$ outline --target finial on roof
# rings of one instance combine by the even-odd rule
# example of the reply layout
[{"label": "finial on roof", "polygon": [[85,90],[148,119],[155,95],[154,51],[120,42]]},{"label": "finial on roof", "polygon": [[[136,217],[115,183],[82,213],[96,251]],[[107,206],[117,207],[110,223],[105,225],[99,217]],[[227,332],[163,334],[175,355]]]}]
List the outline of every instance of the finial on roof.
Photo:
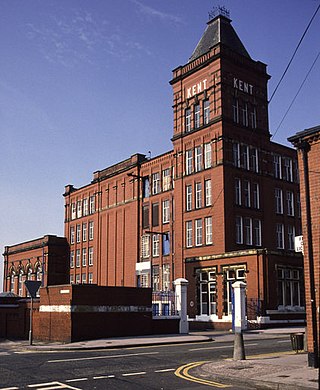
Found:
[{"label": "finial on roof", "polygon": [[218,6],[220,5],[213,7],[212,11],[210,11],[208,12],[209,16],[209,21],[213,19],[219,15],[221,15],[229,19],[230,17],[230,11],[223,6]]}]

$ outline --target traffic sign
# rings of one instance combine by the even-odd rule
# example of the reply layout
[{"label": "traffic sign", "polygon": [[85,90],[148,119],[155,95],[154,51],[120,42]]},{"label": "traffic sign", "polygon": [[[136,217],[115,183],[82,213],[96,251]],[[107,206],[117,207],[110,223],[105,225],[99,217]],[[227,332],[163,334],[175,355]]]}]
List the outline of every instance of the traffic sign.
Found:
[{"label": "traffic sign", "polygon": [[38,291],[41,285],[41,281],[36,281],[26,280],[24,283],[31,297],[31,298],[35,298]]}]

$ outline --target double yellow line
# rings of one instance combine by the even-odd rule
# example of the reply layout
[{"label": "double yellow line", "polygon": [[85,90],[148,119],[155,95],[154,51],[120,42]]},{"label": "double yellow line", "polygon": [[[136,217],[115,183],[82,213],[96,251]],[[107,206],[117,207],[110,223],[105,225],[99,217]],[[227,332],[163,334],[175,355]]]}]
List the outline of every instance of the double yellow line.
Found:
[{"label": "double yellow line", "polygon": [[209,361],[202,361],[198,362],[193,362],[180,367],[174,372],[176,376],[189,381],[218,388],[224,388],[231,387],[231,385],[228,385],[208,380],[197,378],[189,374],[189,370],[190,370],[199,366],[206,363],[209,363]]}]

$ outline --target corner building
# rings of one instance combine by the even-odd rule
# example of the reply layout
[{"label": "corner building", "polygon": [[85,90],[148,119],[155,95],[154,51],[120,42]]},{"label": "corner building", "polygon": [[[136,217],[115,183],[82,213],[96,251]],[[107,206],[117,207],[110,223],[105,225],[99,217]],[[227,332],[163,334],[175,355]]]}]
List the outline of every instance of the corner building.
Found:
[{"label": "corner building", "polygon": [[249,323],[261,325],[276,323],[304,321],[305,312],[304,301],[302,257],[294,252],[294,236],[301,234],[300,207],[296,152],[292,149],[271,141],[268,126],[267,74],[265,64],[252,60],[233,28],[230,19],[223,15],[219,15],[208,22],[206,29],[187,64],[174,69],[171,83],[173,90],[173,150],[151,159],[141,154],[136,154],[115,165],[94,173],[92,182],[78,189],[69,184],[65,190],[65,234],[70,244],[70,281],[77,283],[96,283],[100,285],[152,287],[155,292],[171,291],[173,280],[180,277],[188,279],[188,312],[190,323],[197,327],[211,323],[216,327],[229,327],[232,320],[232,283],[239,280],[247,282],[247,314]]}]

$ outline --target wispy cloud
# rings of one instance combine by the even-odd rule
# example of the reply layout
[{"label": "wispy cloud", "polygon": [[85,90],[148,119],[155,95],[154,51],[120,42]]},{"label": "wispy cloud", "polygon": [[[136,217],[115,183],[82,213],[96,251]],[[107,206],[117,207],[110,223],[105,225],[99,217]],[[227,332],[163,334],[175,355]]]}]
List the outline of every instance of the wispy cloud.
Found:
[{"label": "wispy cloud", "polygon": [[111,56],[123,61],[126,61],[139,52],[146,54],[151,54],[140,42],[133,41],[132,37],[126,36],[124,32],[114,27],[113,23],[85,11],[73,10],[71,13],[60,16],[54,15],[42,20],[42,24],[31,23],[27,24],[27,35],[29,39],[35,42],[39,50],[47,61],[58,63],[67,67],[73,67],[80,63],[86,62],[92,64],[97,63],[97,59],[101,59],[101,55]]},{"label": "wispy cloud", "polygon": [[138,6],[140,12],[145,15],[155,18],[157,18],[163,21],[167,21],[175,23],[182,23],[182,19],[181,17],[166,13],[146,5],[137,0],[131,0],[132,2]]}]

